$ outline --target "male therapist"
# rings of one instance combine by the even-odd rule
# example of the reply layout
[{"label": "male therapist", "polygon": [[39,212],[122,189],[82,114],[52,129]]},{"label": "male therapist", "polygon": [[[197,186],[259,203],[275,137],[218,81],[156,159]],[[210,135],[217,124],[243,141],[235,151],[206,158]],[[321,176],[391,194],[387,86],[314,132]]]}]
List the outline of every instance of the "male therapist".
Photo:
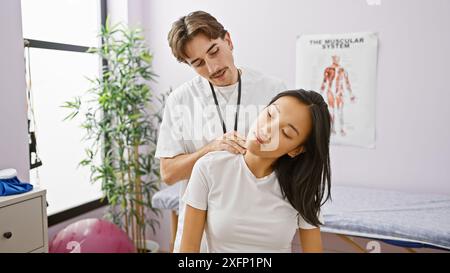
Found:
[{"label": "male therapist", "polygon": [[[174,90],[167,99],[156,150],[156,157],[160,158],[160,168],[163,181],[169,185],[180,183],[180,197],[184,194],[193,167],[196,161],[205,154],[214,151],[226,150],[233,153],[245,153],[245,137],[253,121],[257,116],[259,111],[278,93],[286,89],[284,84],[278,79],[266,76],[254,70],[235,66],[233,55],[233,44],[229,32],[211,15],[202,11],[196,11],[185,16],[174,22],[168,36],[168,41],[173,54],[177,60],[190,66],[198,75],[190,81],[186,82]],[[179,252],[184,222],[185,205],[180,198],[179,210],[178,224],[173,252]],[[204,241],[201,250],[206,251]]]}]

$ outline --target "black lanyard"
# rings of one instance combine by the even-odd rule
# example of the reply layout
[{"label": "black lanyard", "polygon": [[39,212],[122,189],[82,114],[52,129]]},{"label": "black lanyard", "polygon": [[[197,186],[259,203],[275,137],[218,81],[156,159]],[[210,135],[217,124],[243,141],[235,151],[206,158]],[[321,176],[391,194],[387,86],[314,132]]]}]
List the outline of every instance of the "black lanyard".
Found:
[{"label": "black lanyard", "polygon": [[[236,111],[235,120],[234,131],[237,131],[238,123],[239,110],[240,106],[241,94],[241,79],[240,74],[238,69],[238,90],[237,107]],[[214,90],[213,85],[209,82],[212,94],[213,94],[214,99],[219,117],[222,123],[223,131],[224,135],[227,132],[225,123],[223,118],[221,112],[217,98],[216,94]]]}]

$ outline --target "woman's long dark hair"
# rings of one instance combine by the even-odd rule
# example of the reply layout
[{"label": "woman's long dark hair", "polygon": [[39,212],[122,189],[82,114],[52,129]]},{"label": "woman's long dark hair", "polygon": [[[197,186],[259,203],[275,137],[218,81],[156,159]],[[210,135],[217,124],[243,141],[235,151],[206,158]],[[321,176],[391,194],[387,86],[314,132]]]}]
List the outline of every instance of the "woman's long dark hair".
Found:
[{"label": "woman's long dark hair", "polygon": [[288,155],[284,155],[274,163],[274,167],[283,195],[298,212],[305,221],[315,226],[322,224],[319,220],[318,216],[322,205],[330,198],[331,176],[329,149],[331,122],[327,104],[318,92],[301,90],[291,90],[280,93],[272,99],[269,105],[273,103],[281,97],[286,96],[296,97],[301,103],[309,106],[312,124],[312,129],[305,143],[303,143],[306,151],[292,158]]}]

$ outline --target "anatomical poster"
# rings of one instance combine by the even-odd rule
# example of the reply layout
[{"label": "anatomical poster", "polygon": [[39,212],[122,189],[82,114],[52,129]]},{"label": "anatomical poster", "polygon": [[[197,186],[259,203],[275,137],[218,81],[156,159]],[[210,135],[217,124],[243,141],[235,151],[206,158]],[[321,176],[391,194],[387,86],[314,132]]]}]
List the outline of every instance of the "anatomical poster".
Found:
[{"label": "anatomical poster", "polygon": [[330,112],[332,125],[331,131],[331,143],[337,145],[354,146],[368,148],[375,148],[375,102],[378,38],[376,33],[350,33],[344,34],[302,35],[298,37],[296,47],[296,87],[321,93],[328,106]]}]

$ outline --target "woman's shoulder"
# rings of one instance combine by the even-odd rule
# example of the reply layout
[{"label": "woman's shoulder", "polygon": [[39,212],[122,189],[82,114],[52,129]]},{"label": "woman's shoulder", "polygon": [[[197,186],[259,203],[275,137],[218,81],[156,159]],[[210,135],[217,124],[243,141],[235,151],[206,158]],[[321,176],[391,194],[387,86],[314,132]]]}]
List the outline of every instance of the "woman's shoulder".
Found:
[{"label": "woman's shoulder", "polygon": [[234,154],[227,151],[213,151],[215,152],[210,152],[205,155],[198,160],[196,164],[197,164],[202,167],[211,168],[223,168],[227,166],[228,165],[234,165],[235,161],[239,160],[239,154]]},{"label": "woman's shoulder", "polygon": [[236,164],[239,164],[239,155],[234,154],[226,151],[216,151],[214,152],[210,152],[202,157],[195,163],[193,171],[191,177],[202,177],[203,181],[207,183],[209,189],[216,187],[220,187],[222,179],[224,173],[231,172],[236,168]]},{"label": "woman's shoulder", "polygon": [[208,153],[199,159],[199,160],[203,161],[212,162],[216,162],[232,160],[233,159],[238,158],[239,155],[226,151],[214,151]]}]

